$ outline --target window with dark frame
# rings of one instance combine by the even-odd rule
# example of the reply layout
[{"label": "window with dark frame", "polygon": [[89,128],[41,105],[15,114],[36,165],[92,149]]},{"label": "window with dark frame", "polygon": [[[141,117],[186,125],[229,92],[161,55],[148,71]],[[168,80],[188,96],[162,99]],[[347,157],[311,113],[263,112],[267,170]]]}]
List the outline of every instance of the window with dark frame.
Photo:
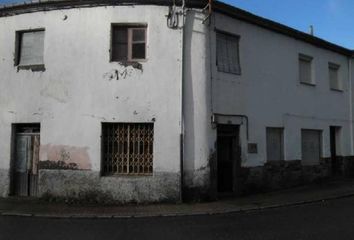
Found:
[{"label": "window with dark frame", "polygon": [[313,58],[310,56],[305,55],[303,54],[299,54],[299,82],[305,84],[311,85],[315,85],[315,82],[313,77],[313,73],[312,64]]},{"label": "window with dark frame", "polygon": [[216,48],[217,68],[219,72],[222,72],[235,74],[240,75],[241,73],[240,59],[239,52],[239,41],[240,37],[238,36],[233,35],[217,31],[216,36],[216,40],[217,44]]},{"label": "window with dark frame", "polygon": [[153,123],[102,123],[102,174],[107,176],[112,175],[152,175],[153,171],[153,151],[154,131],[154,127]]},{"label": "window with dark frame", "polygon": [[121,25],[114,25],[113,23],[112,28],[111,51],[111,61],[128,62],[134,62],[144,60],[146,59],[146,31],[147,27],[139,25],[127,25],[129,26]]},{"label": "window with dark frame", "polygon": [[330,89],[333,90],[337,90],[342,91],[343,89],[341,80],[339,77],[339,73],[340,65],[332,63],[328,63],[329,77],[330,85]]},{"label": "window with dark frame", "polygon": [[44,37],[45,33],[44,29],[37,29],[39,30],[21,31],[16,32],[16,51],[15,66],[40,66],[44,65],[43,55],[44,53]]}]

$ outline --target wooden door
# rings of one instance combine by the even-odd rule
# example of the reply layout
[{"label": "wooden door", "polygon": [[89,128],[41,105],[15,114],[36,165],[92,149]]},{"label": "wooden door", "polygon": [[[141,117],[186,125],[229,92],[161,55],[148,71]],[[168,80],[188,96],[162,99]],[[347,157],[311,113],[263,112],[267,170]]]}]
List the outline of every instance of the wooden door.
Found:
[{"label": "wooden door", "polygon": [[15,163],[14,180],[15,184],[14,193],[17,196],[36,196],[37,194],[38,169],[39,153],[40,137],[38,133],[33,134],[29,133],[16,133],[15,158]]}]

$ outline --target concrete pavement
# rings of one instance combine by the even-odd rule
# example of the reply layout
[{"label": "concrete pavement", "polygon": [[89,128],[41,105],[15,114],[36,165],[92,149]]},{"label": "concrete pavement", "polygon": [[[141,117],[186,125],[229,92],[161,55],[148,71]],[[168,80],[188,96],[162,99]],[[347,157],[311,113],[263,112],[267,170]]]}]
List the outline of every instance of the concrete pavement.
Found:
[{"label": "concrete pavement", "polygon": [[354,179],[341,179],[326,182],[319,184],[315,184],[281,191],[236,198],[222,199],[218,201],[205,203],[161,204],[141,205],[107,206],[83,204],[75,204],[69,205],[64,203],[48,202],[39,199],[17,198],[0,198],[0,214],[4,216],[41,217],[52,218],[135,218],[165,216],[181,216],[210,215],[227,213],[231,213],[289,206],[347,197],[354,196]]}]

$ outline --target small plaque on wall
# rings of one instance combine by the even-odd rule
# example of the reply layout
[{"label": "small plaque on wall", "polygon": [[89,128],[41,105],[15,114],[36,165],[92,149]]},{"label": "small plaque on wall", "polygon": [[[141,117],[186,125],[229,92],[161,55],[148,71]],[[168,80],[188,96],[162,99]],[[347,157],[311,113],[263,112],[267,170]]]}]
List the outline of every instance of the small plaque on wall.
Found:
[{"label": "small plaque on wall", "polygon": [[257,143],[249,143],[248,146],[248,153],[254,154],[259,152],[258,151]]}]

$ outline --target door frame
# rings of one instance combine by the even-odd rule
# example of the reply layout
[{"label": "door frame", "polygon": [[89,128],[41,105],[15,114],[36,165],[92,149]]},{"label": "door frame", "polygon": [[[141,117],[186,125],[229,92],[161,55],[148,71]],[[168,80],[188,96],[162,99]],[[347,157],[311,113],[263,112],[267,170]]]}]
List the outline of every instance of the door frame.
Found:
[{"label": "door frame", "polygon": [[[241,164],[241,147],[240,130],[241,128],[239,124],[217,124],[217,132],[216,137],[217,135],[216,148],[216,177],[215,182],[216,180],[216,191],[218,196],[228,196],[239,195],[241,191],[240,187],[241,185],[239,180],[240,176]],[[232,180],[231,178],[232,183],[231,192],[220,192],[219,187],[219,170],[218,168],[220,159],[219,158],[219,144],[218,146],[219,137],[224,137],[228,136],[232,137],[233,154],[232,159]],[[220,131],[229,132],[228,134],[224,134]]]},{"label": "door frame", "polygon": [[[16,166],[17,158],[16,154],[17,146],[17,140],[18,136],[38,136],[38,157],[39,159],[40,141],[40,133],[41,128],[40,123],[13,123],[11,133],[11,144],[10,149],[11,147],[10,166],[10,177],[9,190],[10,188],[9,195],[12,196],[16,196]],[[38,182],[37,184],[38,176],[38,162],[37,164],[37,174],[35,174],[37,178],[35,181],[34,192],[31,191],[31,187],[30,183],[28,184],[27,197],[35,197],[37,194]],[[28,181],[29,182],[33,182],[35,177]],[[33,174],[29,174],[29,179],[33,176]]]},{"label": "door frame", "polygon": [[338,149],[340,142],[340,132],[342,128],[341,126],[330,126],[330,130],[329,128],[330,134],[330,140],[331,168],[331,175],[334,176],[339,176],[343,174],[343,173],[341,170],[341,166],[342,164],[340,158],[342,156],[338,155],[339,149]]}]

